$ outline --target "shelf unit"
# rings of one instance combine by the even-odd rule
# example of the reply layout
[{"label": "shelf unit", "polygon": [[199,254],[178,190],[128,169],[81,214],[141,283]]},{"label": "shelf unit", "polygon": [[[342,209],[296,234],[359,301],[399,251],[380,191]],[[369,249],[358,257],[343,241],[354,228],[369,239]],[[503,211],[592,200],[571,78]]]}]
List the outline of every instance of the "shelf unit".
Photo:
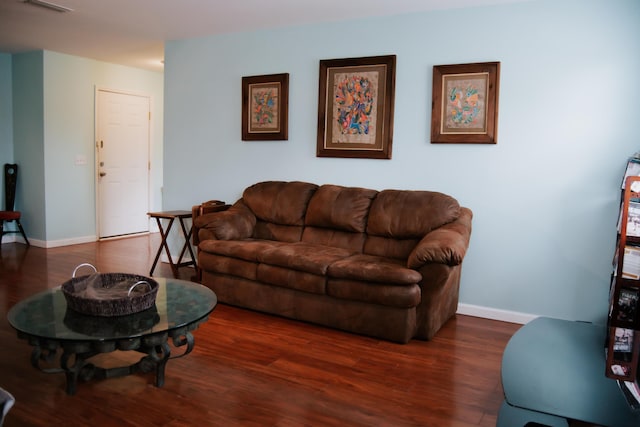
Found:
[{"label": "shelf unit", "polygon": [[[606,377],[624,381],[636,381],[639,375],[638,368],[640,356],[640,176],[628,176],[630,168],[628,165],[623,184],[622,199],[618,227],[618,243],[616,248],[610,293],[610,307],[608,319],[606,346],[607,350],[606,371]],[[634,158],[629,160],[629,165],[637,166],[640,160]]]}]

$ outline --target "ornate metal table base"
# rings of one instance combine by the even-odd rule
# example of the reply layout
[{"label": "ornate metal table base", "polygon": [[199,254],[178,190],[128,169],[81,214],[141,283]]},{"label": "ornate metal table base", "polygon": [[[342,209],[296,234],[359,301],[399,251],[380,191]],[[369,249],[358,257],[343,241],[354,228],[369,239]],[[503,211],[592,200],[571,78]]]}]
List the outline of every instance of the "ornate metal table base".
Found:
[{"label": "ornate metal table base", "polygon": [[[58,341],[29,336],[19,333],[19,338],[26,338],[32,346],[31,363],[34,367],[45,373],[65,373],[66,379],[66,393],[73,396],[76,392],[78,380],[85,381],[119,377],[139,373],[148,373],[155,370],[155,387],[163,387],[165,378],[165,368],[169,359],[182,357],[188,354],[193,350],[195,343],[194,337],[189,331],[197,328],[196,324],[189,327],[151,335],[132,339],[108,341]],[[99,354],[112,352],[117,350],[126,351],[134,351],[145,354],[138,362],[128,366],[109,368],[103,368],[95,365],[88,360]],[[185,346],[183,353],[172,357],[169,342],[170,337],[174,347],[177,348]],[[60,368],[40,366],[42,362],[49,364],[54,363],[61,348]]]}]

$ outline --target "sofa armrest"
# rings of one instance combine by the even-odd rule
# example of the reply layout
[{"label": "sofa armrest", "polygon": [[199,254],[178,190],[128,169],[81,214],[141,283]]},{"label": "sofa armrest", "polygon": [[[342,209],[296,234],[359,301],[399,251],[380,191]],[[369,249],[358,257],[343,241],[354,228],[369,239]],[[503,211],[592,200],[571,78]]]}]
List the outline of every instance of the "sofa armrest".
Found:
[{"label": "sofa armrest", "polygon": [[407,263],[408,268],[418,269],[422,266],[428,263],[438,263],[453,266],[461,264],[468,248],[472,225],[472,211],[467,208],[461,208],[461,213],[458,219],[434,230],[425,235],[409,256]]},{"label": "sofa armrest", "polygon": [[240,200],[225,210],[201,215],[194,219],[193,224],[194,229],[198,229],[198,242],[206,239],[229,240],[236,240],[250,238],[253,234],[257,220],[252,211],[246,206],[242,200]]},{"label": "sofa armrest", "polygon": [[198,236],[200,228],[196,224],[196,219],[204,215],[217,212],[223,211],[229,209],[231,205],[229,205],[222,201],[216,200],[210,200],[197,205],[192,206],[192,241],[194,246],[197,247],[199,243],[199,238]]}]

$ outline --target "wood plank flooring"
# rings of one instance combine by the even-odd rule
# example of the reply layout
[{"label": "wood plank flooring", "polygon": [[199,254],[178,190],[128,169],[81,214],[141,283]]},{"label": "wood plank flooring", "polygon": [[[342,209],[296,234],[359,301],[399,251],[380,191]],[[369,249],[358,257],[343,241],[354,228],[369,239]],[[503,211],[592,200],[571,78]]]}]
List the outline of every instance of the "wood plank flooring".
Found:
[{"label": "wood plank flooring", "polygon": [[[164,388],[155,388],[151,373],[78,384],[77,395],[69,396],[64,393],[65,375],[42,373],[29,364],[31,349],[25,340],[19,340],[6,319],[7,312],[16,302],[45,289],[58,286],[69,279],[76,265],[91,262],[102,272],[117,271],[147,275],[159,243],[159,234],[146,236],[48,249],[5,243],[0,248],[0,385],[12,393],[17,401],[5,420],[5,427],[26,426],[280,426],[419,426],[484,427],[495,426],[498,411],[503,398],[500,380],[500,364],[503,350],[518,325],[459,315],[453,319],[429,342],[413,340],[406,345],[391,343],[219,304],[207,322],[194,332],[196,343],[194,351],[185,357],[168,361]],[[139,354],[122,352],[99,356],[102,363],[114,365],[139,358]],[[165,264],[158,264],[155,276],[171,276],[171,269]],[[194,272],[191,268],[182,268],[180,277],[188,280]]]}]

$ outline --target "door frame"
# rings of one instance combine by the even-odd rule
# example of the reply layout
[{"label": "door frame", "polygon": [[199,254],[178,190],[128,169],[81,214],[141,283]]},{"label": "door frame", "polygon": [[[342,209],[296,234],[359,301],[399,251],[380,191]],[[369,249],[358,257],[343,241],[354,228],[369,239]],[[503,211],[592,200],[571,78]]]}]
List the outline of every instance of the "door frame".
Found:
[{"label": "door frame", "polygon": [[105,86],[96,85],[94,89],[94,184],[95,206],[94,205],[95,217],[95,230],[96,240],[106,240],[122,238],[137,235],[143,235],[151,232],[151,223],[148,218],[148,231],[139,233],[122,236],[108,237],[104,238],[100,237],[100,226],[101,222],[100,213],[100,195],[98,174],[99,172],[99,143],[98,138],[99,116],[99,92],[110,92],[118,94],[143,97],[149,99],[149,112],[150,116],[147,124],[148,128],[147,161],[148,165],[147,170],[148,177],[147,192],[147,210],[149,211],[151,204],[151,198],[152,180],[151,167],[153,132],[152,120],[154,120],[154,113],[152,115],[153,97],[147,93],[117,89]]}]

